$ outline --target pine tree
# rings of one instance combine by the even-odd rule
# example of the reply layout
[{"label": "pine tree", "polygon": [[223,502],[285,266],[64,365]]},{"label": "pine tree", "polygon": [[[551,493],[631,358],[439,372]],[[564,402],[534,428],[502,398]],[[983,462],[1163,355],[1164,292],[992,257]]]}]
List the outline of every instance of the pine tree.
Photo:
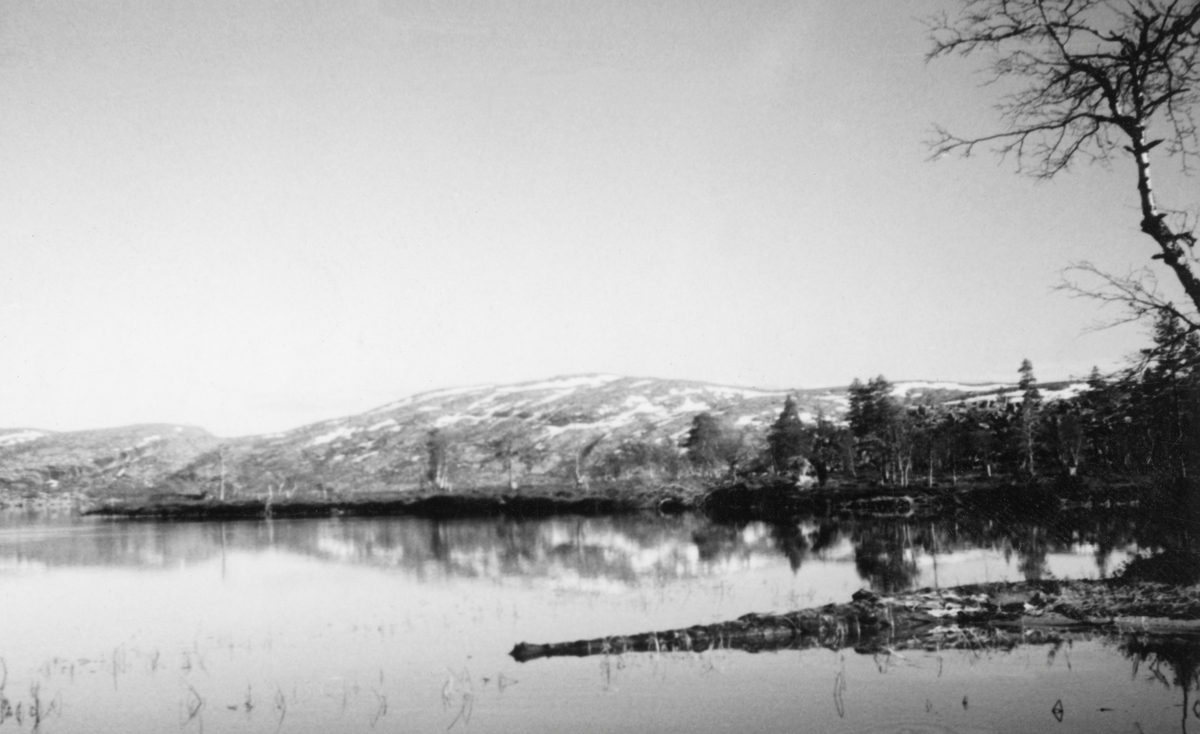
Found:
[{"label": "pine tree", "polygon": [[768,448],[773,468],[777,472],[783,472],[790,469],[796,464],[798,459],[804,458],[811,451],[812,437],[800,419],[798,406],[794,397],[790,395],[786,398],[783,410],[770,429],[767,436]]},{"label": "pine tree", "polygon": [[903,445],[910,434],[903,410],[892,395],[893,386],[881,375],[872,379],[865,385],[855,378],[850,387],[848,419],[858,451],[867,456],[869,461],[876,464],[885,478],[892,478],[899,474],[899,461],[904,451]]},{"label": "pine tree", "polygon": [[849,390],[849,408],[847,419],[856,438],[865,438],[869,436],[882,434],[894,416],[896,405],[891,395],[893,387],[881,374],[864,385],[856,378],[851,384]]},{"label": "pine tree", "polygon": [[1018,385],[1023,394],[1018,416],[1018,432],[1019,448],[1022,458],[1022,463],[1032,477],[1036,475],[1035,458],[1042,400],[1033,371],[1032,363],[1024,358],[1019,368],[1020,379]]},{"label": "pine tree", "polygon": [[1089,463],[1110,472],[1119,470],[1127,454],[1122,448],[1126,442],[1124,424],[1118,404],[1119,390],[1094,366],[1087,380],[1088,390],[1079,397],[1078,403],[1085,444],[1089,447]]},{"label": "pine tree", "polygon": [[840,464],[849,464],[843,467],[853,475],[853,450],[849,451],[850,461],[846,461],[847,453],[844,448],[848,439],[852,445],[853,437],[846,428],[837,425],[825,415],[823,411],[818,410],[814,432],[812,452],[810,459],[816,472],[819,486],[825,486],[832,468]]},{"label": "pine tree", "polygon": [[1156,322],[1153,333],[1154,346],[1143,351],[1143,369],[1135,403],[1138,413],[1133,420],[1143,425],[1150,439],[1149,462],[1181,477],[1187,477],[1188,456],[1197,452],[1196,443],[1200,441],[1197,408],[1197,396],[1200,391],[1200,334],[1188,330],[1174,315],[1164,314]]},{"label": "pine tree", "polygon": [[711,413],[705,412],[694,416],[692,426],[682,444],[685,449],[689,460],[703,473],[711,473],[719,461],[719,452],[722,436],[722,427],[716,418]]}]

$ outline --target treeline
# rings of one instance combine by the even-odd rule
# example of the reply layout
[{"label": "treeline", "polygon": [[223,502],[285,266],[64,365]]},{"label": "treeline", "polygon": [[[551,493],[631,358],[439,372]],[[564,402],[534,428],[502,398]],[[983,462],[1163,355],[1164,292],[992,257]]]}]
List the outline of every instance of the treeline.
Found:
[{"label": "treeline", "polygon": [[1095,369],[1079,395],[1044,400],[1029,360],[1020,364],[1017,391],[997,396],[944,401],[932,396],[901,401],[883,376],[850,384],[847,421],[838,424],[819,414],[814,424],[801,422],[796,402],[790,396],[764,439],[756,445],[747,435],[708,413],[697,415],[684,444],[690,462],[703,472],[735,478],[749,474],[771,474],[794,477],[797,482],[825,484],[829,477],[894,485],[956,483],[961,477],[1031,480],[1040,476],[1078,477],[1084,475],[1178,480],[1194,475],[1200,462],[1200,338],[1171,317],[1160,318],[1154,327],[1153,345],[1139,354],[1133,367],[1105,377]]},{"label": "treeline", "polygon": [[[210,452],[175,478],[189,486],[199,483],[215,497],[248,492],[272,493],[361,491],[364,473],[379,491],[416,484],[443,493],[496,485],[588,488],[590,482],[632,482],[655,487],[688,479],[698,484],[759,478],[801,484],[953,485],[963,479],[1022,483],[1047,478],[1098,477],[1121,480],[1174,480],[1194,476],[1200,463],[1200,338],[1169,317],[1156,322],[1151,346],[1138,354],[1129,368],[1107,376],[1095,371],[1077,393],[1044,397],[1028,360],[1019,365],[1017,387],[997,395],[978,396],[932,392],[916,397],[900,397],[885,377],[852,381],[845,415],[802,415],[798,399],[788,396],[771,426],[761,427],[712,412],[696,414],[684,436],[672,438],[652,423],[621,438],[602,430],[549,433],[526,416],[511,416],[461,429],[435,428],[419,432],[420,439],[386,433],[364,448],[366,460],[380,462],[376,469],[354,457],[339,462],[345,448],[335,446],[292,454],[233,447]],[[368,467],[357,474],[346,467]]]}]

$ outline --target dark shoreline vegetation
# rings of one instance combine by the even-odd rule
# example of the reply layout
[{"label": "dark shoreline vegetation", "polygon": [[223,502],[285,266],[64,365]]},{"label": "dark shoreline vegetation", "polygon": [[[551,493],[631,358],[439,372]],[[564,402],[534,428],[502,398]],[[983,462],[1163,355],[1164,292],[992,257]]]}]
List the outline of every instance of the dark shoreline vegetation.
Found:
[{"label": "dark shoreline vegetation", "polygon": [[[1200,582],[1200,558],[1193,548],[1198,516],[1194,494],[1186,484],[1167,488],[1125,484],[1085,486],[1077,482],[1068,486],[1047,484],[1016,485],[979,483],[942,488],[843,487],[799,489],[790,485],[763,483],[726,484],[704,493],[693,488],[596,487],[589,495],[569,491],[513,493],[506,488],[488,492],[453,494],[431,492],[365,496],[342,500],[252,499],[221,501],[208,498],[157,497],[146,500],[101,502],[82,508],[82,514],[136,521],[219,521],[342,517],[413,517],[437,520],[492,518],[514,521],[560,516],[598,517],[647,513],[663,516],[695,512],[717,528],[736,528],[750,522],[764,522],[772,527],[781,551],[790,556],[811,542],[795,535],[798,521],[814,520],[824,527],[873,523],[889,526],[953,524],[956,535],[992,543],[1010,535],[1014,548],[1034,559],[1044,555],[1048,546],[1088,542],[1107,549],[1131,542],[1150,554],[1137,557],[1122,571],[1128,578],[1188,585]],[[924,545],[936,553],[938,538],[907,537],[902,540],[898,529],[894,538],[871,533],[855,542],[868,552],[889,558],[901,543]],[[903,588],[905,574],[897,569],[881,570],[880,582],[886,590]]]},{"label": "dark shoreline vegetation", "polygon": [[721,483],[708,489],[693,484],[650,487],[634,483],[609,483],[586,490],[531,488],[516,491],[500,487],[460,492],[427,491],[364,494],[338,498],[302,497],[217,499],[203,494],[156,494],[141,498],[81,499],[80,510],[85,515],[164,520],[245,519],[346,516],[410,516],[432,518],[507,516],[516,518],[561,515],[589,516],[641,512],[675,513],[698,510],[717,520],[777,520],[806,515],[841,515],[905,518],[937,517],[963,510],[993,510],[1019,507],[1022,511],[1040,513],[1098,508],[1140,507],[1145,502],[1162,502],[1162,492],[1150,492],[1140,484],[1085,485],[1081,482],[1045,483],[965,482],[953,487],[899,487],[867,485],[797,488],[791,478],[762,477]]}]

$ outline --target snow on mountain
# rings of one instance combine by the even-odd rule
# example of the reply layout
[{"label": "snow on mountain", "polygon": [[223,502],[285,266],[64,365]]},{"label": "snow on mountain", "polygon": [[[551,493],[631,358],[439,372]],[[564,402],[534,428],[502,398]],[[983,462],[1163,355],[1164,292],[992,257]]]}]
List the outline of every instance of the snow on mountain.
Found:
[{"label": "snow on mountain", "polygon": [[[504,453],[513,453],[513,472],[523,484],[561,484],[567,481],[581,447],[598,440],[590,461],[602,462],[636,444],[677,454],[695,416],[707,411],[759,444],[790,394],[796,397],[802,420],[812,423],[822,416],[835,421],[843,421],[849,404],[847,389],[768,390],[685,381],[598,375],[575,375],[509,385],[482,385],[437,390],[414,395],[364,414],[297,429],[275,439],[244,439],[228,444],[224,455],[226,480],[252,489],[266,482],[318,485],[344,493],[422,487],[431,436],[436,435],[450,456],[452,481],[461,487],[503,484],[508,480]],[[1016,388],[1008,383],[973,384],[948,381],[906,381],[895,384],[894,395],[901,400],[949,402],[973,397],[995,400]],[[215,475],[216,455],[204,457],[188,470],[195,479],[210,482]]]},{"label": "snow on mountain", "polygon": [[54,432],[25,429],[0,431],[0,502],[6,492],[25,494],[46,491],[83,491],[94,489],[113,491],[146,491],[171,473],[184,467],[202,453],[219,444],[219,439],[200,429],[185,426],[163,425],[138,425],[118,428],[67,432]]},{"label": "snow on mountain", "polygon": [[897,398],[914,397],[934,391],[964,393],[976,393],[993,392],[1011,387],[1009,383],[972,384],[947,381],[904,381],[893,384],[892,395]]},{"label": "snow on mountain", "polygon": [[[769,390],[686,381],[599,375],[575,375],[508,385],[480,385],[442,389],[413,395],[358,415],[339,418],[268,435],[219,440],[202,431],[171,426],[142,426],[104,431],[55,434],[27,429],[0,430],[0,489],[19,481],[45,485],[65,479],[93,487],[115,482],[167,491],[216,491],[220,485],[235,493],[308,490],[346,493],[412,489],[424,485],[431,436],[436,436],[446,452],[452,482],[458,487],[506,484],[511,462],[513,475],[523,484],[561,484],[568,481],[581,447],[597,442],[589,460],[599,463],[633,450],[677,454],[695,416],[706,411],[759,444],[790,394],[796,397],[801,419],[812,424],[820,417],[842,422],[849,407],[848,389]],[[947,381],[906,381],[895,383],[892,395],[903,401],[952,403],[1020,400],[1020,391],[1011,383],[972,384]],[[1087,389],[1083,382],[1042,384],[1041,390],[1046,401],[1072,397]]]},{"label": "snow on mountain", "polygon": [[47,435],[47,432],[32,430],[14,430],[0,433],[0,446],[11,446],[35,440]]},{"label": "snow on mountain", "polygon": [[[709,411],[733,426],[755,435],[763,434],[781,410],[788,391],[745,388],[678,380],[664,380],[597,374],[568,376],[508,385],[480,385],[435,390],[410,396],[357,416],[302,427],[278,435],[232,439],[218,452],[204,454],[175,478],[182,482],[208,484],[223,470],[226,482],[253,492],[269,486],[319,486],[341,492],[421,487],[427,463],[427,444],[434,431],[445,444],[454,462],[452,479],[460,486],[506,483],[505,446],[522,455],[516,458],[522,482],[562,483],[581,446],[599,439],[593,458],[601,459],[633,441],[676,453],[696,414]],[[841,416],[845,405],[832,390],[813,390],[796,392],[805,415]]]}]

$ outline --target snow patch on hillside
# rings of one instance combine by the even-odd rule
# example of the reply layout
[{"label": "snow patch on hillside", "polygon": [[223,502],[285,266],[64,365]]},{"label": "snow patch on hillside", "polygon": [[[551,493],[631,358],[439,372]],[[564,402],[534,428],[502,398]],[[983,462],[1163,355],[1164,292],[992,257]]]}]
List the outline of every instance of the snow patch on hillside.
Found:
[{"label": "snow patch on hillside", "polygon": [[726,397],[739,397],[747,399],[757,398],[786,396],[789,391],[785,390],[769,391],[747,388],[741,388],[722,386],[706,386],[700,389],[701,391]]},{"label": "snow patch on hillside", "polygon": [[892,396],[897,397],[903,397],[912,391],[928,391],[939,390],[974,393],[983,392],[992,392],[1011,387],[1011,383],[1000,383],[976,385],[944,381],[910,381],[893,384]]},{"label": "snow patch on hillside", "polygon": [[[1013,403],[1022,401],[1024,396],[1020,389],[1009,389],[999,393],[968,397],[960,400],[946,401],[946,405],[966,404],[975,403],[984,404],[994,401],[1001,403]],[[1059,389],[1053,389],[1039,388],[1039,392],[1044,402],[1051,402],[1064,399],[1072,399],[1091,390],[1086,382],[1070,383]],[[1011,385],[1005,385],[1001,387],[1011,388]]]},{"label": "snow patch on hillside", "polygon": [[475,422],[482,420],[465,414],[452,414],[438,417],[434,422],[435,428],[441,428],[455,424],[460,422],[469,420]]},{"label": "snow patch on hillside", "polygon": [[589,375],[576,377],[556,378],[538,382],[515,385],[497,388],[494,394],[503,395],[524,392],[546,390],[563,390],[581,387],[598,387],[622,378],[618,375]]},{"label": "snow patch on hillside", "polygon": [[414,396],[414,400],[424,402],[431,400],[438,399],[491,389],[493,385],[476,385],[464,387],[444,389]]},{"label": "snow patch on hillside", "polygon": [[415,401],[413,397],[407,397],[400,400],[393,402],[367,412],[367,415],[372,415],[378,413],[395,410],[408,405]]},{"label": "snow patch on hillside", "polygon": [[672,410],[676,413],[699,413],[711,410],[708,404],[694,400],[689,396],[684,399],[683,403],[677,406]]},{"label": "snow patch on hillside", "polygon": [[314,446],[326,444],[330,443],[339,439],[351,436],[362,429],[354,427],[340,427],[330,432],[319,436],[310,441],[309,445]]},{"label": "snow patch on hillside", "polygon": [[576,389],[572,388],[572,389],[554,393],[532,403],[534,407],[548,404],[549,403],[557,401],[574,393]]},{"label": "snow patch on hillside", "polygon": [[398,424],[394,419],[390,418],[374,424],[364,429],[369,432],[373,432],[381,430],[390,426],[395,426]]},{"label": "snow patch on hillside", "polygon": [[25,431],[21,431],[0,436],[0,446],[11,446],[32,441],[47,435],[45,432],[30,430]]},{"label": "snow patch on hillside", "polygon": [[1075,383],[1058,390],[1048,390],[1042,391],[1043,399],[1050,401],[1064,399],[1071,399],[1089,391],[1092,388],[1086,383]]},{"label": "snow patch on hillside", "polygon": [[670,414],[665,408],[652,402],[643,396],[628,396],[622,404],[626,409],[604,420],[589,422],[577,422],[559,426],[550,426],[545,429],[547,437],[554,437],[566,432],[582,430],[591,431],[609,431],[627,426],[637,421],[640,416],[644,415],[665,416]]}]

